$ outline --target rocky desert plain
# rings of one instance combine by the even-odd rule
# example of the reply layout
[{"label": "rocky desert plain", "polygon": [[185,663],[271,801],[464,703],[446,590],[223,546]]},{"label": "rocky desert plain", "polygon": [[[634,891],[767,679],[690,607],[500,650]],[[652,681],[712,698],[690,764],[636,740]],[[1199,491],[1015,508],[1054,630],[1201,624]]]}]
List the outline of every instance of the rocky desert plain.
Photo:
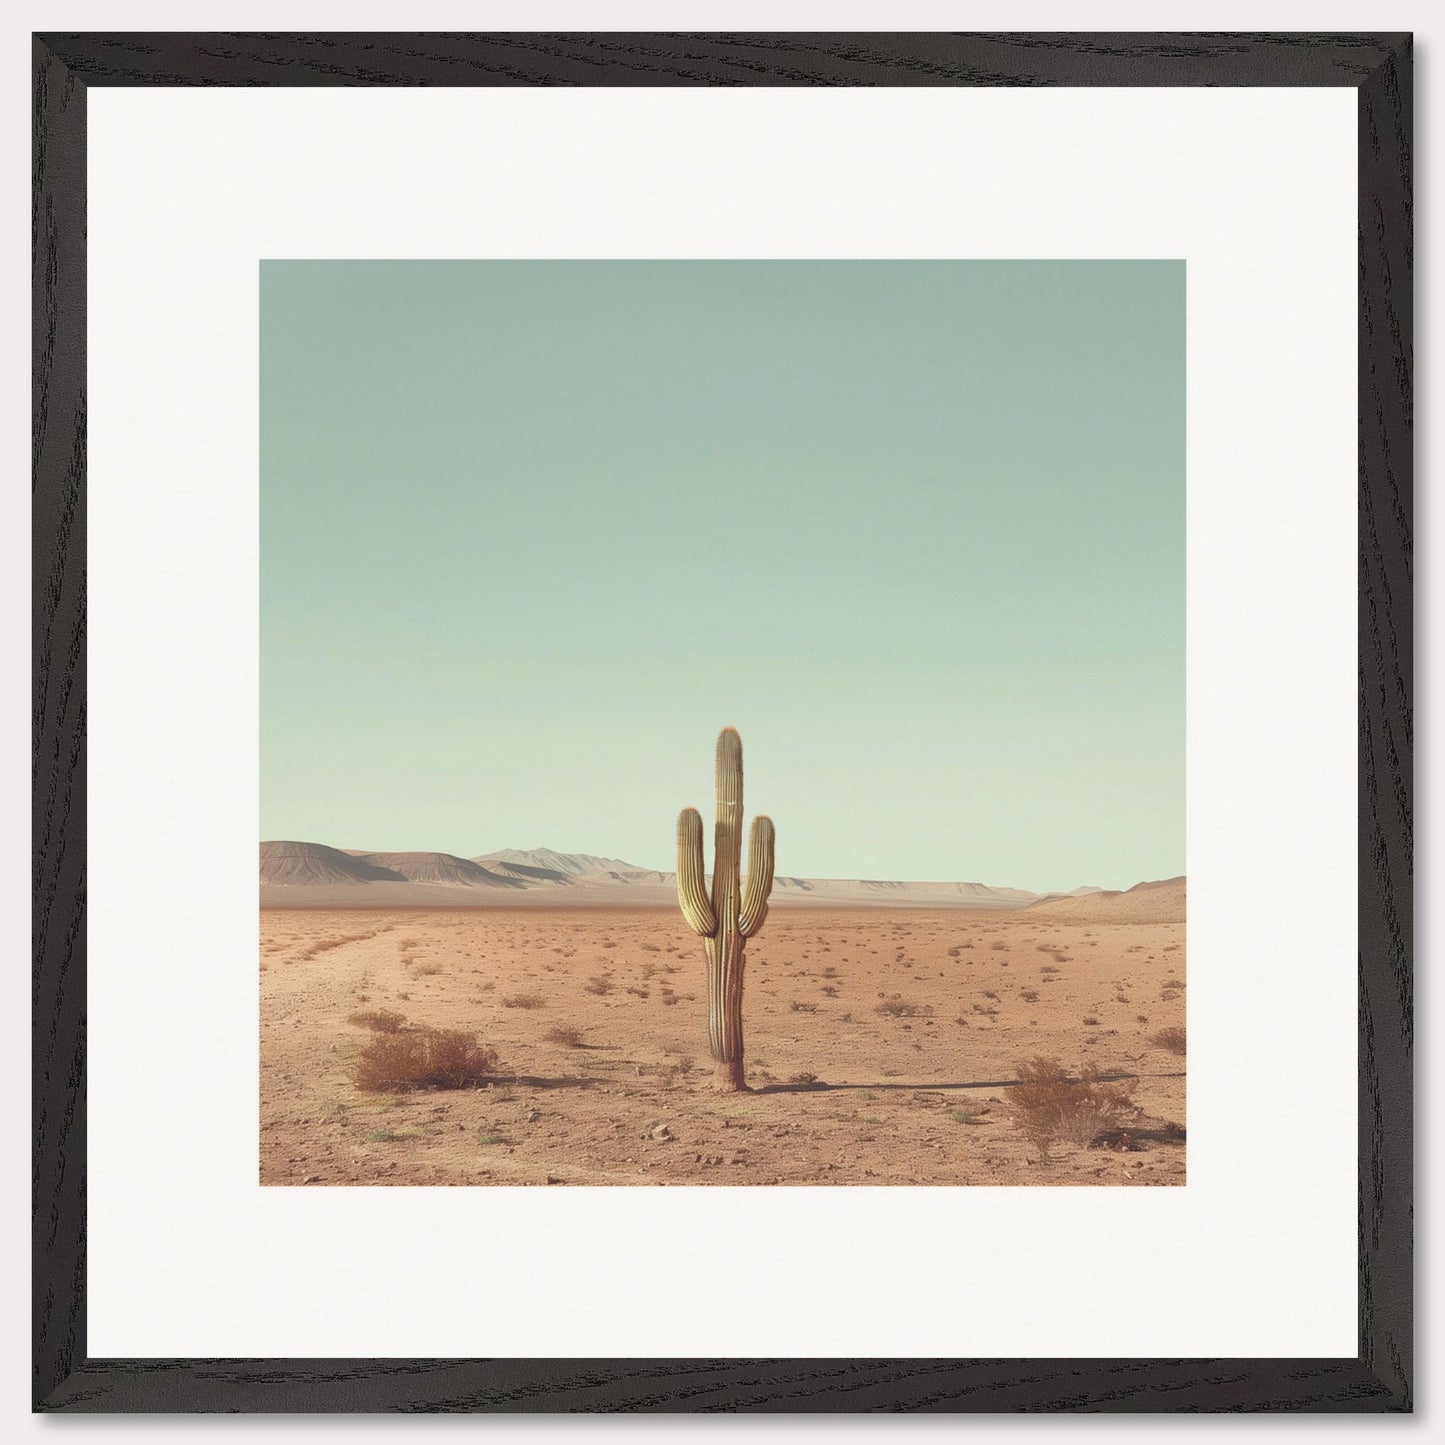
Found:
[{"label": "rocky desert plain", "polygon": [[[374,853],[276,841],[262,845],[260,939],[260,1181],[267,1185],[758,1185],[1147,1186],[1185,1183],[1185,879],[1048,896],[975,884],[933,884],[777,878],[765,927],[748,943],[744,1005],[747,1093],[716,1093],[708,1050],[704,950],[678,910],[673,876],[587,855],[509,850],[470,860],[436,853]],[[362,1065],[371,1054],[443,1030],[474,1037],[483,1072],[460,1087],[376,1086]]]}]

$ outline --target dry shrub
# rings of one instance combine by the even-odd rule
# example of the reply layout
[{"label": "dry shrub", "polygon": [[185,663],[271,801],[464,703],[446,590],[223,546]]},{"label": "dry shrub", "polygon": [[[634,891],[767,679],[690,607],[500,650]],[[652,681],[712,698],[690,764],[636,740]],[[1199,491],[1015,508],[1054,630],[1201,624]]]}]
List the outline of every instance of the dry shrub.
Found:
[{"label": "dry shrub", "polygon": [[1078,1078],[1070,1077],[1059,1061],[1040,1056],[1018,1065],[1016,1070],[1020,1083],[1009,1091],[1008,1104],[1018,1127],[1047,1160],[1050,1145],[1057,1140],[1086,1147],[1100,1132],[1134,1121],[1140,1112],[1132,1100],[1136,1080],[1107,1081],[1095,1067],[1086,1068]]},{"label": "dry shrub", "polygon": [[609,979],[601,976],[595,976],[590,978],[585,986],[586,991],[596,995],[603,996],[612,991],[613,985]]},{"label": "dry shrub", "polygon": [[656,1078],[662,1087],[669,1089],[675,1088],[692,1069],[694,1065],[694,1059],[690,1056],[683,1056],[674,1063],[648,1066],[644,1066],[640,1071],[645,1075]]},{"label": "dry shrub", "polygon": [[502,1005],[508,1008],[531,1009],[537,1009],[545,1007],[547,1003],[546,997],[539,993],[523,993],[506,996],[501,1001]]},{"label": "dry shrub", "polygon": [[433,976],[444,972],[442,965],[432,962],[420,962],[412,964],[412,972],[414,976]]},{"label": "dry shrub", "polygon": [[543,1038],[547,1042],[573,1048],[581,1047],[583,1042],[584,1029],[568,1026],[556,1025],[551,1027],[544,1033]]},{"label": "dry shrub", "polygon": [[445,1089],[463,1088],[488,1080],[499,1066],[496,1051],[478,1044],[475,1033],[453,1030],[426,1029],[405,1033],[379,1035],[368,1042],[357,1055],[353,1065],[355,1086],[366,1091],[399,1091],[428,1088]]},{"label": "dry shrub", "polygon": [[347,1022],[354,1025],[367,1028],[379,1033],[393,1034],[399,1032],[405,1021],[403,1015],[396,1011],[385,1009],[377,1010],[361,1010],[348,1015]]},{"label": "dry shrub", "polygon": [[934,1009],[902,999],[900,995],[894,995],[875,1006],[875,1012],[881,1015],[892,1017],[931,1017]]},{"label": "dry shrub", "polygon": [[1182,1056],[1186,1054],[1186,1032],[1184,1027],[1168,1027],[1157,1032],[1151,1036],[1150,1042],[1156,1046]]},{"label": "dry shrub", "polygon": [[339,948],[354,942],[365,941],[377,936],[379,929],[368,932],[345,935],[337,938],[320,940],[312,944],[299,955],[304,960],[308,960],[324,952]]}]

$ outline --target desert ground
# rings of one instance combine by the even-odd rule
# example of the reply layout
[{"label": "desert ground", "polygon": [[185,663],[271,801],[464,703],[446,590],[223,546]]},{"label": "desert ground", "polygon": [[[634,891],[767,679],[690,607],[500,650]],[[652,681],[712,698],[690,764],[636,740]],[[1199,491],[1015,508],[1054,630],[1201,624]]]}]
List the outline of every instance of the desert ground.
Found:
[{"label": "desert ground", "polygon": [[[1180,1185],[1185,1182],[1184,931],[1181,879],[1176,904],[1162,888],[1149,908],[1098,899],[1092,909],[1064,900],[1018,911],[848,907],[775,908],[749,946],[744,1011],[749,1093],[716,1094],[706,1040],[707,1004],[702,946],[674,907],[263,908],[261,914],[260,1182],[269,1185]],[[366,1018],[379,1013],[394,1030],[463,1029],[498,1054],[494,1077],[469,1088],[368,1092],[352,1080],[358,1056],[379,1035]],[[1085,1143],[1054,1140],[1042,1152],[1015,1112],[1019,1064],[1040,1057],[1058,1061],[1073,1079],[1092,1069],[1133,1089],[1127,1125]]]}]

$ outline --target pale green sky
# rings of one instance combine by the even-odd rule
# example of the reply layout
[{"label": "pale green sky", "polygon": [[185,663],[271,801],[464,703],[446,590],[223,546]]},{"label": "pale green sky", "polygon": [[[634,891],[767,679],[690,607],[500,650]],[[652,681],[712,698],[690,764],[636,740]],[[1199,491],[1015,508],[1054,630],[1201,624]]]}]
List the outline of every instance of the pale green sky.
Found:
[{"label": "pale green sky", "polygon": [[747,810],[775,817],[780,874],[969,881],[1030,888],[1117,887],[1184,872],[1184,267],[1182,262],[318,262],[262,264],[262,835],[381,850],[436,849],[468,856],[507,846],[598,853],[669,869],[677,809],[691,803],[711,816],[713,743],[721,725],[737,725],[745,742]]}]

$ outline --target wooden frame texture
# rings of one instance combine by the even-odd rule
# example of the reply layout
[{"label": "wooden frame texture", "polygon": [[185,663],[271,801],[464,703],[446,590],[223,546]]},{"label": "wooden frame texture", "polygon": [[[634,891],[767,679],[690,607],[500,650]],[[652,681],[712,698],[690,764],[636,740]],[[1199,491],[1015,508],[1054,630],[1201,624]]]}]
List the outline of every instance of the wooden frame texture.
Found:
[{"label": "wooden frame texture", "polygon": [[[34,1407],[45,1412],[1400,1412],[1412,1409],[1412,70],[1409,34],[37,34],[33,39]],[[86,95],[93,86],[1257,86],[1353,87],[1358,99],[1359,1345],[1356,1359],[89,1359],[86,1355]]]}]

